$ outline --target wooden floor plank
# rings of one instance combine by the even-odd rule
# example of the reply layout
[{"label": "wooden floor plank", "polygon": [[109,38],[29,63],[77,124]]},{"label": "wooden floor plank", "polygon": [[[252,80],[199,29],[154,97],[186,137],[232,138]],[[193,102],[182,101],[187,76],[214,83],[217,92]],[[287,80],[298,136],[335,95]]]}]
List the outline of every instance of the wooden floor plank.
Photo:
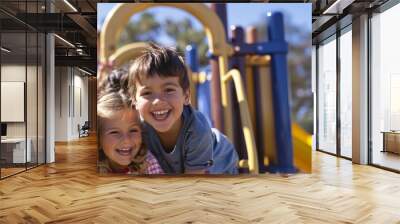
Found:
[{"label": "wooden floor plank", "polygon": [[318,152],[313,153],[313,173],[292,175],[287,177],[270,174],[257,176],[215,177],[192,176],[188,177],[134,177],[113,175],[100,177],[96,172],[96,141],[94,136],[65,144],[56,144],[56,163],[42,166],[0,181],[0,223],[211,223],[400,223],[400,175],[368,166],[355,165],[348,161]]}]

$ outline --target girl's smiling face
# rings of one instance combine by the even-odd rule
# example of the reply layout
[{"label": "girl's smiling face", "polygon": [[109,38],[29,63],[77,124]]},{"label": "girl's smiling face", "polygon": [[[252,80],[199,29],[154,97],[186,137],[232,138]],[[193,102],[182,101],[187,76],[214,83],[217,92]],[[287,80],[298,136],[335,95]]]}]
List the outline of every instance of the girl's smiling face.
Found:
[{"label": "girl's smiling face", "polygon": [[142,142],[142,138],[139,117],[138,112],[133,109],[127,108],[122,110],[114,112],[112,116],[107,118],[101,118],[102,126],[101,134],[101,138],[102,148],[104,152],[109,159],[114,168],[122,168],[128,166],[131,162],[134,157],[138,152],[141,146]]}]

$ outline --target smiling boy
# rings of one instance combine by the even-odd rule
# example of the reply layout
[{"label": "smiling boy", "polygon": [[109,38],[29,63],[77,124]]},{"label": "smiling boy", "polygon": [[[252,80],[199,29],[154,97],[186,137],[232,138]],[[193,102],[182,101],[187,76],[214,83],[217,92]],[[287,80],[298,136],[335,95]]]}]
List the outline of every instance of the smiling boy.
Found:
[{"label": "smiling boy", "polygon": [[131,65],[129,73],[129,83],[134,104],[144,122],[144,139],[147,145],[156,157],[165,172],[174,174],[185,173],[237,174],[238,157],[233,145],[216,129],[211,128],[203,115],[192,108],[190,104],[189,79],[186,67],[182,59],[174,50],[151,44],[149,48],[138,58]]}]

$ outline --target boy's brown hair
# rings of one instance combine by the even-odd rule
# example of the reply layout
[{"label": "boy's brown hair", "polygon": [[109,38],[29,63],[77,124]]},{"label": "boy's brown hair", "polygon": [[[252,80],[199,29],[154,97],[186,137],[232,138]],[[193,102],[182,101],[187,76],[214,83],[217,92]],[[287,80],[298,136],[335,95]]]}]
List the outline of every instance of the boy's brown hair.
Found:
[{"label": "boy's brown hair", "polygon": [[174,50],[170,48],[164,47],[159,46],[153,43],[150,43],[148,48],[145,50],[141,56],[134,60],[129,70],[129,83],[131,96],[135,99],[136,91],[136,83],[141,83],[141,80],[148,77],[153,77],[157,75],[161,77],[179,77],[179,83],[185,93],[189,88],[189,78],[187,69],[185,65],[182,57]]}]

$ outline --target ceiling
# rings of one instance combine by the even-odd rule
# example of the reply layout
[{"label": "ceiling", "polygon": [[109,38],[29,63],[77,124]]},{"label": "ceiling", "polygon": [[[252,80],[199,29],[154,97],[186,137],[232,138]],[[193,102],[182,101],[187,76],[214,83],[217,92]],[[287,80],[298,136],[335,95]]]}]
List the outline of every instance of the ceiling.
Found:
[{"label": "ceiling", "polygon": [[[15,58],[21,57],[21,55],[29,55],[34,53],[37,45],[41,50],[42,46],[39,42],[39,46],[34,36],[29,34],[29,32],[53,32],[59,36],[55,39],[55,43],[56,65],[63,66],[77,66],[87,70],[94,74],[96,73],[97,63],[97,10],[97,3],[104,2],[121,2],[117,0],[8,0],[0,0],[0,27],[2,31],[2,45],[15,50]],[[312,33],[313,43],[317,43],[327,37],[335,33],[337,28],[343,27],[351,23],[352,17],[364,12],[378,7],[389,0],[296,0],[288,1],[270,0],[260,2],[281,2],[312,3]],[[28,33],[27,39],[18,37],[18,33],[25,33],[26,29]],[[26,42],[28,43],[26,51],[24,51]],[[10,60],[14,57],[9,56]]]},{"label": "ceiling", "polygon": [[97,36],[96,26],[97,24],[96,0],[49,0],[45,1],[36,0],[32,1],[20,0],[0,0],[0,25],[2,32],[1,38],[2,46],[6,46],[10,51],[6,57],[2,57],[2,61],[17,63],[20,61],[30,60],[37,55],[37,51],[44,49],[44,44],[40,41],[44,40],[40,33],[49,32],[57,34],[55,41],[55,60],[56,66],[64,66],[64,65],[81,67],[83,69],[94,75],[96,74],[97,60],[96,42]]},{"label": "ceiling", "polygon": [[338,30],[342,29],[347,26],[351,24],[353,17],[357,17],[361,14],[371,12],[378,8],[389,0],[310,0],[307,2],[312,2],[312,38],[313,44],[319,43],[321,41],[327,38],[333,34]]}]

